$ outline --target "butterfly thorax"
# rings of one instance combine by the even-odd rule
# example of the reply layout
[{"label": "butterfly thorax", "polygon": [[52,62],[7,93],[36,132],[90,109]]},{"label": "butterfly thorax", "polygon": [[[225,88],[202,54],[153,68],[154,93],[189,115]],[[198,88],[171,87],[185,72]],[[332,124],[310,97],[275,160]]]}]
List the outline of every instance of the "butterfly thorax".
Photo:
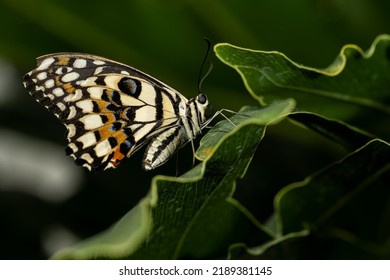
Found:
[{"label": "butterfly thorax", "polygon": [[206,120],[205,113],[206,107],[207,109],[208,104],[199,104],[198,97],[196,98],[189,99],[186,105],[185,114],[182,119],[183,119],[183,124],[185,128],[186,132],[187,135],[189,139],[193,139],[194,138],[200,133],[202,125]]},{"label": "butterfly thorax", "polygon": [[179,105],[179,112],[180,117],[177,124],[163,133],[159,134],[153,139],[152,139],[145,152],[143,163],[143,168],[146,170],[151,170],[164,163],[182,146],[189,141],[192,141],[201,131],[202,125],[206,120],[205,112],[208,105],[207,99],[204,94],[200,94],[195,98],[193,98]]}]

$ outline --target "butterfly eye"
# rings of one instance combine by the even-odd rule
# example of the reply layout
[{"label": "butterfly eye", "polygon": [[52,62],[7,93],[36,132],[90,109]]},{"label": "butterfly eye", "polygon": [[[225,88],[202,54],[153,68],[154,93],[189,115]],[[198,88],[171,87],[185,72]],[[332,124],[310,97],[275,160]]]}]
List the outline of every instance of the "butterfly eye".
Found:
[{"label": "butterfly eye", "polygon": [[202,93],[197,96],[197,101],[201,104],[203,105],[206,104],[207,100],[207,96],[204,94]]}]

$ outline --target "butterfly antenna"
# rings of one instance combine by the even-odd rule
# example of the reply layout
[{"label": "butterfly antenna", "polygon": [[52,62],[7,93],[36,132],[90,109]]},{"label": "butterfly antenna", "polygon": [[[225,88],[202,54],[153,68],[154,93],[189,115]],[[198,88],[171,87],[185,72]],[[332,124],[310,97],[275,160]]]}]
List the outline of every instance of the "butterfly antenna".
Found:
[{"label": "butterfly antenna", "polygon": [[[209,39],[208,38],[204,38],[207,44],[207,48],[206,53],[204,58],[199,72],[198,81],[198,92],[201,93],[202,91],[202,86],[203,82],[205,79],[210,73],[213,67],[213,64],[209,61],[207,61],[208,55],[211,48],[211,43]],[[209,67],[207,71],[203,77],[202,78],[202,73],[206,63],[210,66]]]}]

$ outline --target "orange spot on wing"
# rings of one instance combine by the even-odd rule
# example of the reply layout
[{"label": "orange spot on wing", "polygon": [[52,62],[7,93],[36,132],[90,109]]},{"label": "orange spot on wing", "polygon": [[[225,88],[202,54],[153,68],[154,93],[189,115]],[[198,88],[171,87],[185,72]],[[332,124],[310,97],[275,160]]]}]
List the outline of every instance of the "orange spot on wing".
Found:
[{"label": "orange spot on wing", "polygon": [[107,113],[105,114],[108,118],[107,124],[108,123],[112,123],[116,121],[115,116],[111,113]]},{"label": "orange spot on wing", "polygon": [[68,65],[69,59],[69,57],[60,57],[56,63],[58,65]]},{"label": "orange spot on wing", "polygon": [[71,84],[72,83],[65,83],[67,84],[63,84],[63,86],[66,92],[70,94],[73,93],[74,93],[75,89]]},{"label": "orange spot on wing", "polygon": [[101,100],[94,100],[94,102],[96,102],[99,108],[99,111],[102,113],[112,113],[112,111],[108,110],[106,107],[106,106],[111,103]]},{"label": "orange spot on wing", "polygon": [[119,150],[119,148],[117,148],[114,152],[114,156],[112,157],[110,161],[115,167],[119,166],[121,162],[125,156],[125,155],[122,154]]},{"label": "orange spot on wing", "polygon": [[66,93],[70,94],[74,93],[75,89],[72,85],[71,83],[65,83],[64,85],[63,81],[62,83],[59,76],[56,76],[55,78],[55,82],[56,86],[61,87],[66,91]]},{"label": "orange spot on wing", "polygon": [[100,135],[102,139],[106,139],[112,135],[112,133],[109,129],[111,125],[112,124],[107,124],[109,125],[106,125],[100,128],[99,131]]},{"label": "orange spot on wing", "polygon": [[118,145],[115,151],[114,150],[114,155],[111,159],[111,163],[116,167],[118,166],[125,157],[125,156],[127,156],[120,152],[120,144],[124,142],[125,141],[127,137],[120,131],[119,131],[114,134],[118,141]]}]

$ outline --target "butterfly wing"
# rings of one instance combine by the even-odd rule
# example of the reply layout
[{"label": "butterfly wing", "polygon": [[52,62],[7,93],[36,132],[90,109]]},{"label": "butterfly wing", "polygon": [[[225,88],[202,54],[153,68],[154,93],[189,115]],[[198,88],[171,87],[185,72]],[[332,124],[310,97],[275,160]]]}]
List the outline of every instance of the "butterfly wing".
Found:
[{"label": "butterfly wing", "polygon": [[41,104],[62,121],[67,128],[67,138],[69,142],[65,152],[74,158],[77,164],[83,165],[89,169],[105,169],[118,166],[125,159],[156,135],[180,124],[180,111],[186,103],[187,99],[171,87],[136,69],[126,65],[97,56],[75,53],[58,53],[37,58],[38,67],[24,76],[24,85],[31,95]]}]

